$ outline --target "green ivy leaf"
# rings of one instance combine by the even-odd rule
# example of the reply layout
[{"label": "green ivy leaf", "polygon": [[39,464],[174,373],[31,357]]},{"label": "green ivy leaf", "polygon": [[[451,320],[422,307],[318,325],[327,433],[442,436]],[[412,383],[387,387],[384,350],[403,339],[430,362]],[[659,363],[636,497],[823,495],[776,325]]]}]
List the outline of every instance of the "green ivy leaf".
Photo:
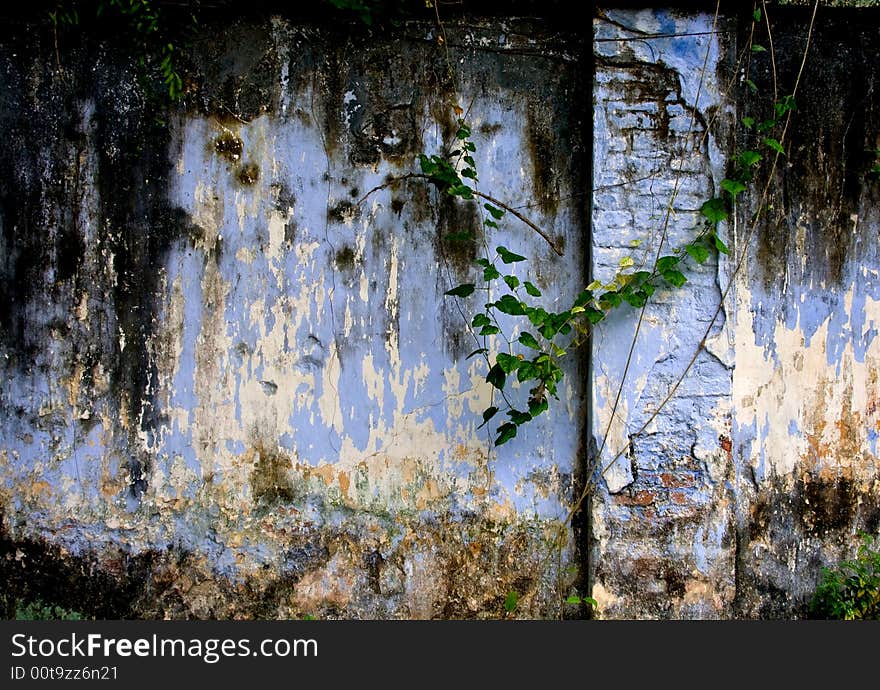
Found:
[{"label": "green ivy leaf", "polygon": [[486,376],[486,381],[491,385],[499,390],[503,390],[506,380],[506,374],[500,365],[496,363],[496,364],[492,366]]},{"label": "green ivy leaf", "polygon": [[480,328],[491,324],[491,320],[488,315],[480,313],[474,316],[471,324],[473,328]]},{"label": "green ivy leaf", "polygon": [[532,416],[527,412],[523,412],[515,409],[511,409],[507,414],[511,417],[511,422],[519,426],[532,420]]},{"label": "green ivy leaf", "polygon": [[757,86],[752,80],[748,79],[746,79],[744,83],[746,84],[746,85],[753,93],[758,91],[758,87]]},{"label": "green ivy leaf", "polygon": [[524,281],[524,286],[527,294],[533,297],[541,297],[541,292],[535,285],[528,281]]},{"label": "green ivy leaf", "polygon": [[698,264],[702,264],[709,258],[709,251],[702,243],[692,243],[685,246],[685,250]]},{"label": "green ivy leaf", "polygon": [[492,216],[495,220],[499,220],[504,216],[504,211],[488,203],[484,203],[484,207]]},{"label": "green ivy leaf", "polygon": [[519,594],[515,591],[511,591],[506,594],[504,605],[506,612],[513,612],[517,607],[519,598]]},{"label": "green ivy leaf", "polygon": [[743,125],[744,126],[748,129],[750,129],[754,126],[755,122],[754,118],[750,117],[743,117],[741,121]]},{"label": "green ivy leaf", "polygon": [[775,151],[783,155],[785,155],[784,147],[782,145],[779,141],[773,138],[764,138],[764,144]]},{"label": "green ivy leaf", "polygon": [[752,44],[751,49],[752,52],[755,53],[766,52],[766,48],[765,48],[759,44]]},{"label": "green ivy leaf", "polygon": [[[493,444],[497,447],[505,443],[516,436],[517,430],[517,426],[513,423],[509,422],[502,425],[498,429],[498,436]],[[509,593],[505,602],[505,609],[512,612],[516,607],[518,596],[515,592]],[[512,599],[510,595],[514,595]]]},{"label": "green ivy leaf", "polygon": [[545,322],[549,315],[542,307],[527,307],[525,310],[527,316],[532,325],[539,327]]},{"label": "green ivy leaf", "polygon": [[545,398],[540,400],[529,400],[529,413],[532,417],[532,418],[536,417],[548,409],[549,405]]},{"label": "green ivy leaf", "polygon": [[720,186],[734,198],[739,194],[746,190],[746,186],[741,182],[737,180],[727,179],[723,179]]},{"label": "green ivy leaf", "polygon": [[713,198],[703,203],[700,209],[702,215],[708,219],[712,223],[717,223],[725,220],[728,216],[727,208],[722,198]]},{"label": "green ivy leaf", "polygon": [[471,187],[461,184],[450,186],[449,193],[455,196],[459,196],[463,199],[468,200],[474,199]]},{"label": "green ivy leaf", "polygon": [[486,425],[495,415],[498,411],[498,407],[491,406],[482,412],[482,416],[483,422],[476,428],[479,429]]},{"label": "green ivy leaf", "polygon": [[460,297],[466,297],[470,295],[474,292],[475,288],[475,284],[471,283],[465,283],[445,292],[445,295]]},{"label": "green ivy leaf", "polygon": [[746,168],[751,167],[755,165],[762,160],[762,156],[759,152],[751,150],[746,150],[741,153],[738,158],[740,165]]},{"label": "green ivy leaf", "polygon": [[532,361],[525,360],[520,363],[517,372],[517,380],[521,383],[533,379],[538,378],[540,373],[535,363]]},{"label": "green ivy leaf", "polygon": [[537,350],[541,350],[541,347],[535,337],[531,333],[527,332],[522,332],[518,338],[518,342],[527,347]]},{"label": "green ivy leaf", "polygon": [[774,119],[767,119],[760,123],[757,129],[759,133],[764,133],[769,131],[773,129],[777,125],[777,121]]},{"label": "green ivy leaf", "polygon": [[684,274],[675,269],[662,272],[663,278],[675,287],[680,288],[688,281]]},{"label": "green ivy leaf", "polygon": [[760,22],[762,17],[762,12],[761,8],[756,8],[753,13],[753,18],[756,22]]},{"label": "green ivy leaf", "polygon": [[505,246],[497,246],[496,251],[504,263],[508,264],[522,261],[526,261],[526,257],[520,255],[510,251]]},{"label": "green ivy leaf", "polygon": [[515,356],[504,353],[499,353],[496,360],[497,364],[506,375],[516,370],[520,365],[522,360]]},{"label": "green ivy leaf", "polygon": [[730,251],[726,244],[716,235],[718,234],[713,234],[714,245],[718,251],[726,255],[730,255]]},{"label": "green ivy leaf", "polygon": [[514,295],[507,294],[493,304],[494,307],[503,313],[515,316],[527,315],[523,305]]},{"label": "green ivy leaf", "polygon": [[576,595],[572,595],[566,598],[566,603],[572,605],[578,605],[582,603],[582,598]]},{"label": "green ivy leaf", "polygon": [[494,265],[490,265],[484,268],[483,275],[484,281],[489,282],[496,279],[501,275]]},{"label": "green ivy leaf", "polygon": [[618,307],[623,302],[623,296],[619,293],[615,291],[609,291],[600,296],[599,301],[601,307],[609,309]]},{"label": "green ivy leaf", "polygon": [[588,320],[591,324],[597,324],[605,318],[605,314],[603,311],[596,309],[592,307],[588,307],[585,312]]},{"label": "green ivy leaf", "polygon": [[796,103],[792,95],[787,95],[777,102],[774,106],[777,118],[782,117],[790,111],[797,109]]},{"label": "green ivy leaf", "polygon": [[485,336],[498,334],[500,331],[499,327],[492,325],[488,325],[490,326],[485,326],[479,331],[478,335]]},{"label": "green ivy leaf", "polygon": [[678,256],[671,255],[669,256],[665,256],[658,259],[656,266],[658,272],[663,273],[672,269],[677,266],[680,260]]},{"label": "green ivy leaf", "polygon": [[641,290],[632,292],[628,292],[623,295],[626,302],[635,308],[641,308],[646,304],[648,295]]},{"label": "green ivy leaf", "polygon": [[420,153],[419,158],[420,166],[423,173],[431,177],[437,170],[438,166],[425,155]]},{"label": "green ivy leaf", "polygon": [[539,331],[545,339],[550,340],[558,333],[567,334],[570,330],[571,326],[566,323],[571,317],[571,311],[556,313],[549,314],[539,329]]},{"label": "green ivy leaf", "polygon": [[464,123],[460,123],[460,128],[456,133],[456,137],[460,140],[464,140],[471,136],[471,131],[469,127]]},{"label": "green ivy leaf", "polygon": [[520,282],[517,276],[509,275],[504,276],[504,281],[508,286],[511,290],[515,290],[519,286]]}]

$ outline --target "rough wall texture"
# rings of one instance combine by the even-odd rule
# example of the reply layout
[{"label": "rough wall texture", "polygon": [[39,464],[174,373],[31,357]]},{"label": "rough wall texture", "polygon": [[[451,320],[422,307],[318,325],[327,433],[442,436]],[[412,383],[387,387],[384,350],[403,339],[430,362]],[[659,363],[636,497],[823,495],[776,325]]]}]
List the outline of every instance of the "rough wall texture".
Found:
[{"label": "rough wall texture", "polygon": [[[684,373],[721,300],[717,261],[687,267],[689,281],[683,289],[659,291],[647,308],[628,370],[629,347],[639,319],[635,310],[615,315],[598,330],[593,345],[593,428],[601,454],[599,460],[605,489],[595,497],[592,508],[594,593],[605,616],[670,617],[716,617],[726,615],[734,596],[732,467],[729,443],[731,367],[723,313],[710,329],[708,347],[701,352],[673,398],[653,421],[648,421],[679,377]],[[650,267],[662,237],[665,255],[693,238],[701,225],[700,206],[715,193],[724,171],[718,133],[729,118],[720,81],[726,42],[715,40],[711,16],[683,16],[674,12],[607,11],[594,22],[597,61],[594,91],[594,131],[593,270],[596,277],[607,282],[625,255]],[[735,25],[726,19],[716,29],[726,33]],[[708,68],[702,81],[699,73],[705,60]],[[660,34],[666,37],[642,39],[647,34]],[[620,383],[624,391],[614,408]]]},{"label": "rough wall texture", "polygon": [[[477,422],[491,395],[464,319],[477,297],[461,311],[442,292],[471,277],[478,244],[449,241],[449,232],[484,229],[476,206],[451,202],[414,178],[365,194],[413,168],[418,152],[438,152],[455,136],[447,60],[431,24],[406,23],[390,37],[267,16],[204,26],[194,42],[187,107],[168,113],[143,97],[127,47],[105,34],[55,46],[48,31],[11,32],[0,47],[0,161],[0,559],[7,616],[16,600],[38,597],[102,617],[499,617],[509,590],[522,593],[517,616],[582,615],[561,599],[587,584],[604,618],[710,618],[802,615],[822,565],[852,552],[856,528],[879,529],[877,471],[878,188],[863,175],[879,142],[875,92],[878,16],[836,14],[822,18],[802,87],[789,157],[772,182],[773,210],[749,233],[755,195],[722,230],[735,254],[746,249],[746,260],[722,302],[736,258],[689,266],[683,290],[658,292],[646,312],[629,368],[626,361],[638,314],[622,311],[597,329],[590,353],[568,358],[562,401],[497,451]],[[552,305],[570,300],[594,277],[607,278],[623,256],[650,262],[660,237],[672,248],[692,238],[703,200],[718,193],[730,152],[744,141],[734,123],[761,103],[733,103],[728,91],[745,37],[737,18],[663,10],[607,10],[594,20],[592,111],[588,36],[561,31],[548,21],[506,18],[449,20],[447,37],[461,104],[472,123],[481,188],[526,212],[566,248],[562,259],[525,226],[511,219],[484,238],[530,257],[525,267]],[[589,455],[601,449],[602,481],[583,521],[588,536],[564,523]],[[805,36],[804,13],[793,10],[777,38],[779,82],[791,84]],[[773,87],[769,65],[756,55],[752,75],[764,95]],[[694,365],[656,419],[650,418],[696,353]]]},{"label": "rough wall texture", "polygon": [[[821,566],[852,554],[854,530],[862,529],[875,534],[880,530],[880,477],[878,473],[878,327],[880,316],[878,179],[868,175],[880,144],[880,71],[875,57],[880,46],[879,14],[835,13],[821,17],[800,85],[797,116],[792,120],[787,164],[780,167],[770,186],[772,209],[760,219],[748,248],[747,263],[736,284],[736,363],[733,393],[738,502],[737,534],[740,586],[736,612],[749,616],[780,616],[803,613]],[[778,75],[780,83],[794,83],[807,30],[803,17],[785,16],[787,31],[780,37]],[[738,237],[745,241],[759,198],[752,196],[740,215]],[[772,90],[772,67],[764,60],[754,65],[761,89]]]},{"label": "rough wall texture", "polygon": [[[787,151],[763,202],[760,194],[767,177],[757,180],[730,223],[722,225],[735,258],[688,272],[691,288],[649,306],[602,458],[605,485],[593,501],[593,591],[606,617],[804,617],[822,567],[854,554],[856,531],[878,532],[877,418],[877,180],[867,174],[876,159],[880,129],[877,118],[877,13],[836,12],[819,14],[798,95]],[[676,191],[666,235],[674,247],[694,233],[694,212],[701,200],[718,193],[727,154],[756,145],[753,135],[730,129],[744,115],[763,120],[772,109],[773,65],[765,54],[754,54],[749,70],[759,95],[732,105],[726,91],[744,78],[743,64],[733,60],[749,39],[733,20],[719,19],[719,51],[706,47],[713,17],[682,17],[663,11],[608,11],[595,22],[597,69],[594,90],[594,138],[593,271],[606,277],[622,255],[652,251],[664,228],[671,191]],[[594,433],[601,444],[628,354],[617,345],[628,340],[638,320],[633,316],[606,324],[596,338],[593,351]],[[808,14],[774,10],[777,81],[782,95],[793,89],[806,40]],[[698,350],[694,365],[658,416],[641,430]],[[710,325],[742,251],[746,256],[714,322]],[[627,450],[617,463],[609,463],[621,447]],[[633,238],[644,242],[637,251],[627,245]],[[652,39],[649,34],[688,34]]]},{"label": "rough wall texture", "polygon": [[[464,358],[475,346],[463,314],[442,292],[471,277],[477,244],[447,241],[449,233],[483,230],[477,204],[453,203],[415,179],[360,198],[391,176],[411,171],[418,151],[437,152],[454,138],[451,83],[431,25],[409,25],[391,39],[339,33],[273,18],[206,27],[196,47],[194,108],[160,124],[141,98],[121,47],[103,40],[65,51],[57,66],[51,42],[3,46],[2,331],[2,438],[0,468],[7,576],[25,590],[40,571],[48,583],[68,580],[69,599],[88,613],[147,616],[465,617],[503,615],[506,593],[518,590],[522,615],[557,616],[573,551],[567,532],[557,553],[558,527],[567,514],[585,419],[583,376],[574,357],[556,414],[532,425],[517,443],[495,452],[477,421],[492,397],[481,362]],[[528,20],[449,28],[461,104],[470,112],[482,184],[512,204],[535,202],[531,215],[569,250],[561,260],[526,226],[509,223],[486,240],[532,257],[531,274],[550,299],[573,299],[583,274],[582,177],[585,173],[579,43]],[[112,604],[83,593],[77,569],[125,582]]]}]

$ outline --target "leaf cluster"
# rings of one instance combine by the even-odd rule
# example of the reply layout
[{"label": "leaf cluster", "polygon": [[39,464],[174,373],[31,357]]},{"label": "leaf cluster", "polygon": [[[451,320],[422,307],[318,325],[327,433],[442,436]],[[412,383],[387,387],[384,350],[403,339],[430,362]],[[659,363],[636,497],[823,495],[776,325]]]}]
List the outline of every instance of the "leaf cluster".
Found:
[{"label": "leaf cluster", "polygon": [[880,538],[860,531],[859,536],[861,542],[855,559],[842,561],[837,566],[823,568],[822,578],[810,603],[811,614],[817,618],[843,620],[880,620]]}]

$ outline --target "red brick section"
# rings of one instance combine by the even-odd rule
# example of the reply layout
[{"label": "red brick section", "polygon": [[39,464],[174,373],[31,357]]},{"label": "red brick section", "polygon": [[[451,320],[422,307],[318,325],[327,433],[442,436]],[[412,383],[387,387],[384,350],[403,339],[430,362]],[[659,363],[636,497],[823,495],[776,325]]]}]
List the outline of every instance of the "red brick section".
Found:
[{"label": "red brick section", "polygon": [[654,491],[646,490],[640,490],[632,493],[625,493],[617,494],[613,496],[614,503],[618,505],[639,506],[647,506],[651,504],[656,500],[657,496]]},{"label": "red brick section", "polygon": [[662,472],[659,476],[659,483],[666,488],[692,488],[698,484],[698,476],[692,472],[679,473],[669,472]]}]

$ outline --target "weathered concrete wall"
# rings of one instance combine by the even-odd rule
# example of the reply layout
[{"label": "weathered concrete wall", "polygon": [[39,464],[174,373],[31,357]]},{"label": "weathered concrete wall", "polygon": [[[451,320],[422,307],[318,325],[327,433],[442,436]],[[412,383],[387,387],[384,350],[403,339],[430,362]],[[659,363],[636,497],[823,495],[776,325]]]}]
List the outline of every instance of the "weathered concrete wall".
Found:
[{"label": "weathered concrete wall", "polygon": [[[24,588],[42,571],[48,588],[79,570],[119,579],[126,594],[83,595],[83,582],[68,585],[74,606],[104,615],[169,616],[469,617],[503,615],[507,592],[521,593],[520,615],[555,616],[571,582],[572,540],[553,546],[568,510],[585,417],[584,388],[575,357],[558,408],[497,452],[477,421],[492,397],[481,362],[464,358],[475,347],[462,311],[442,292],[471,277],[478,244],[446,241],[447,234],[472,229],[484,240],[478,206],[445,199],[416,179],[359,199],[390,176],[412,171],[419,151],[437,152],[454,138],[453,93],[432,26],[410,25],[392,38],[373,39],[274,19],[205,27],[196,46],[194,107],[160,124],[139,94],[121,47],[98,39],[77,49],[65,44],[57,66],[50,38],[36,47],[8,41],[3,48],[3,303],[0,483],[7,551],[22,556],[7,565],[9,580]],[[583,275],[583,106],[578,42],[526,21],[449,28],[460,98],[473,126],[482,185],[513,205],[537,202],[530,214],[569,250],[561,259],[527,226],[512,221],[486,239],[532,257],[531,275],[550,300],[573,300]]]},{"label": "weathered concrete wall", "polygon": [[[771,186],[772,209],[749,231],[759,200],[752,192],[721,231],[734,253],[688,269],[685,288],[658,292],[647,309],[624,381],[637,311],[620,310],[595,331],[591,352],[569,357],[560,402],[499,450],[477,422],[491,395],[465,322],[476,296],[462,309],[442,292],[470,278],[480,245],[446,240],[451,231],[484,230],[477,206],[454,202],[414,178],[366,193],[414,167],[418,152],[437,152],[454,137],[453,93],[472,122],[481,189],[525,211],[566,248],[561,259],[529,228],[511,219],[482,239],[531,257],[521,266],[555,306],[571,300],[592,278],[608,278],[624,256],[650,263],[660,238],[673,249],[694,237],[702,201],[718,193],[731,152],[748,141],[734,123],[767,104],[731,96],[746,36],[740,19],[682,10],[605,10],[593,22],[594,75],[585,32],[541,19],[449,19],[447,57],[431,24],[406,23],[387,36],[267,16],[203,26],[195,42],[185,107],[170,110],[143,97],[127,47],[108,35],[55,43],[46,30],[11,31],[0,47],[0,162],[0,492],[3,605],[36,596],[102,617],[499,617],[509,590],[523,594],[516,616],[582,615],[561,601],[572,592],[593,593],[603,618],[801,617],[822,565],[852,552],[857,528],[879,529],[877,467],[878,183],[864,176],[877,139],[877,14],[834,14],[820,17],[786,156]],[[775,37],[779,83],[792,84],[805,34],[804,10],[789,10]],[[599,490],[573,528],[564,522],[591,454],[601,448]],[[762,53],[749,68],[763,99],[772,91],[771,67]],[[454,61],[459,80],[453,89],[446,59]]]},{"label": "weathered concrete wall", "polygon": [[[731,222],[720,226],[734,253],[716,266],[690,267],[688,287],[649,306],[602,459],[605,483],[593,503],[592,589],[606,617],[803,617],[824,566],[854,554],[857,529],[878,532],[877,417],[877,368],[878,182],[868,175],[878,145],[876,49],[878,15],[839,12],[819,15],[797,101],[799,107],[788,135],[790,144],[765,201],[760,194],[765,179],[758,179]],[[712,15],[681,17],[670,11],[608,11],[594,23],[598,61],[594,93],[594,144],[593,269],[601,278],[611,274],[621,255],[653,256],[673,188],[677,190],[667,231],[672,248],[693,237],[699,203],[719,193],[728,154],[756,145],[753,136],[730,128],[747,114],[761,121],[772,111],[773,65],[765,54],[752,55],[749,75],[758,84],[758,97],[734,100],[727,92],[744,78],[743,63],[734,61],[749,39],[731,18],[720,18],[717,43],[709,44]],[[626,348],[638,318],[634,315],[605,323],[593,345],[595,432],[601,446],[627,357]],[[773,11],[780,96],[792,91],[806,41],[808,13]],[[642,430],[697,351],[696,361],[660,414]],[[742,251],[746,257],[714,322],[710,325]],[[617,463],[609,464],[621,447],[627,450]],[[633,238],[644,242],[637,251],[628,246]],[[753,222],[761,204],[770,208]],[[709,66],[700,86],[703,61]]]},{"label": "weathered concrete wall", "polygon": [[[638,323],[638,310],[621,310],[598,328],[593,344],[593,433],[602,452],[598,462],[604,481],[592,507],[594,594],[605,617],[720,617],[729,611],[734,595],[732,466],[729,453],[731,362],[723,313],[711,329],[708,347],[700,353],[675,395],[653,421],[648,422],[687,367],[720,302],[723,269],[714,260],[700,266],[688,262],[688,283],[681,289],[661,290],[648,305],[628,371],[629,347]],[[661,237],[666,255],[693,239],[701,226],[700,205],[715,194],[725,163],[719,133],[730,118],[720,77],[728,43],[711,35],[713,17],[662,11],[616,11],[605,12],[593,23],[597,61],[594,89],[594,135],[593,272],[602,281],[610,280],[623,256],[631,256],[639,265],[652,266]],[[725,18],[716,30],[727,31],[736,24]],[[622,395],[615,411],[615,400],[622,381]],[[663,38],[642,38],[650,34],[663,34]],[[708,71],[699,78],[705,60]]]},{"label": "weathered concrete wall", "polygon": [[[737,284],[733,403],[738,502],[738,571],[741,585],[736,609],[740,615],[768,617],[803,614],[821,567],[853,554],[855,529],[880,532],[880,476],[878,472],[878,354],[880,239],[880,180],[868,175],[880,146],[880,72],[875,56],[880,48],[880,13],[859,13],[826,13],[818,22],[798,94],[799,109],[791,124],[789,154],[769,187],[771,210],[760,218]],[[801,15],[782,15],[788,30],[779,37],[778,77],[781,84],[793,84],[799,67],[807,26]],[[738,237],[744,240],[760,199],[751,195],[738,218]],[[772,66],[760,59],[754,66],[760,89],[772,94]]]}]

